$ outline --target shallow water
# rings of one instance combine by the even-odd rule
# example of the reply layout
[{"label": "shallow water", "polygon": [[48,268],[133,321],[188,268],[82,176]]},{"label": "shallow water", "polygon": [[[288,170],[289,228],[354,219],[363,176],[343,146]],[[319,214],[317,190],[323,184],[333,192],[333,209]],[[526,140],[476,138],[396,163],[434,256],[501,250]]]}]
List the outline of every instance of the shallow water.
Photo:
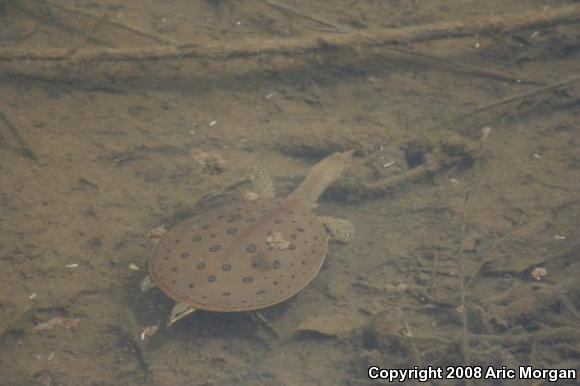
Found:
[{"label": "shallow water", "polygon": [[[394,2],[294,1],[290,10],[280,2],[176,1],[162,5],[153,1],[55,1],[42,4],[30,0],[0,5],[0,385],[206,385],[369,385],[382,383],[368,378],[368,367],[448,371],[447,366],[471,366],[473,379],[430,379],[431,384],[488,384],[477,371],[491,368],[580,369],[580,281],[580,117],[579,26],[562,17],[550,25],[489,34],[484,24],[530,12],[529,20],[570,8],[578,16],[578,5],[565,1],[437,1],[426,4],[404,0]],[[219,205],[252,190],[249,180],[254,164],[264,165],[274,180],[277,196],[284,197],[296,187],[313,164],[333,152],[355,148],[354,159],[343,177],[322,196],[315,213],[349,219],[358,230],[354,241],[331,244],[321,272],[303,291],[284,303],[263,310],[263,315],[280,336],[276,341],[247,313],[196,312],[168,329],[162,327],[173,304],[159,291],[139,292],[153,245],[150,232],[160,226],[169,228],[207,207]],[[461,28],[482,26],[480,33],[457,38],[431,37],[401,45],[371,46],[367,43],[391,28],[410,34],[409,27],[442,24],[477,19]],[[497,385],[527,382],[517,379],[496,379]],[[142,335],[145,327],[161,326],[153,336]],[[336,45],[317,43],[323,37]]]}]

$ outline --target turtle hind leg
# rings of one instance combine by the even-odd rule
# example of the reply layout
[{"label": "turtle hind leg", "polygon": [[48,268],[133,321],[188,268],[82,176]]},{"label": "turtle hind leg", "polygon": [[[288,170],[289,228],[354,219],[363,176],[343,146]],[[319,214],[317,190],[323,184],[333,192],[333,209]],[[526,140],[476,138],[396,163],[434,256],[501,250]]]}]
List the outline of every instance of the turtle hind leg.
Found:
[{"label": "turtle hind leg", "polygon": [[166,324],[167,327],[170,327],[179,320],[196,311],[196,309],[188,304],[180,302],[176,302],[174,306],[171,311],[170,315]]}]

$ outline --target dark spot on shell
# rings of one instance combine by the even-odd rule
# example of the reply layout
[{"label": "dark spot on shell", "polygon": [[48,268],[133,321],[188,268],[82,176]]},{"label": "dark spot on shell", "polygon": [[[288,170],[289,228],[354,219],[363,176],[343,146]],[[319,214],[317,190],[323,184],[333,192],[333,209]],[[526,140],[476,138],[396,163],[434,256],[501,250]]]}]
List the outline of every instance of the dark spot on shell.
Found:
[{"label": "dark spot on shell", "polygon": [[202,237],[198,235],[197,235],[192,238],[192,242],[196,243],[201,241],[202,239]]},{"label": "dark spot on shell", "polygon": [[290,238],[291,236],[291,240],[292,238],[293,240],[297,239],[297,235],[295,234],[291,234]]},{"label": "dark spot on shell", "polygon": [[242,278],[242,282],[246,283],[247,284],[251,283],[253,282],[253,278],[249,276]]},{"label": "dark spot on shell", "polygon": [[219,251],[221,247],[219,246],[221,245],[215,244],[211,246],[210,246],[209,250],[214,253]]},{"label": "dark spot on shell", "polygon": [[232,267],[231,264],[227,263],[224,263],[221,268],[223,272],[224,270],[225,272],[230,271]]},{"label": "dark spot on shell", "polygon": [[216,237],[216,234],[212,234],[211,233],[210,238],[212,238],[212,239]]},{"label": "dark spot on shell", "polygon": [[190,288],[194,288],[194,283],[189,283],[188,287]]},{"label": "dark spot on shell", "polygon": [[257,292],[256,291],[256,295],[261,295],[266,293],[266,292],[265,290],[261,290]]},{"label": "dark spot on shell", "polygon": [[314,236],[314,240],[318,240],[318,236]]},{"label": "dark spot on shell", "polygon": [[225,296],[229,296],[232,294],[229,292],[222,292],[222,295]]},{"label": "dark spot on shell", "polygon": [[301,262],[302,265],[306,265],[306,263],[303,259]]},{"label": "dark spot on shell", "polygon": [[289,250],[295,250],[296,248],[297,247],[293,244],[290,244],[288,247]]},{"label": "dark spot on shell", "polygon": [[199,262],[196,266],[197,269],[202,269],[206,268],[206,263],[204,262]]},{"label": "dark spot on shell", "polygon": [[256,252],[256,251],[257,248],[255,244],[249,244],[246,249],[246,250],[248,253],[252,253]]},{"label": "dark spot on shell", "polygon": [[221,214],[217,216],[217,219],[221,219],[220,220],[226,217],[224,216],[226,215]]},{"label": "dark spot on shell", "polygon": [[173,279],[172,284],[174,284],[175,286],[176,282],[175,279],[174,281]]},{"label": "dark spot on shell", "polygon": [[177,267],[173,267],[172,270],[172,272],[177,272],[178,270],[178,268]]},{"label": "dark spot on shell", "polygon": [[304,244],[308,244],[308,240],[304,240]]},{"label": "dark spot on shell", "polygon": [[202,230],[206,230],[210,228],[210,225],[206,224],[201,227]]},{"label": "dark spot on shell", "polygon": [[297,227],[297,230],[300,232],[304,232],[304,228],[300,227]]},{"label": "dark spot on shell", "polygon": [[267,271],[271,269],[271,263],[267,260],[266,259],[262,253],[259,253],[251,257],[252,267],[258,270],[259,271]]},{"label": "dark spot on shell", "polygon": [[237,206],[236,211],[241,211],[242,209],[242,207],[238,207]]},{"label": "dark spot on shell", "polygon": [[277,224],[281,224],[282,222],[282,220],[278,218],[274,220],[274,223]]},{"label": "dark spot on shell", "polygon": [[274,260],[273,264],[272,265],[273,269],[279,269],[281,265],[281,262],[278,260]]},{"label": "dark spot on shell", "polygon": [[190,253],[186,252],[184,252],[181,254],[181,258],[185,259],[190,257],[191,256]]},{"label": "dark spot on shell", "polygon": [[295,212],[293,210],[289,210],[287,213],[290,215],[291,215]]},{"label": "dark spot on shell", "polygon": [[215,275],[211,275],[207,277],[207,279],[208,283],[212,283],[216,281],[216,279],[217,279]]},{"label": "dark spot on shell", "polygon": [[182,241],[180,239],[176,239],[173,241],[177,244],[178,244]]},{"label": "dark spot on shell", "polygon": [[237,232],[238,231],[237,228],[229,228],[228,230],[227,228],[226,234],[229,235],[235,235]]},{"label": "dark spot on shell", "polygon": [[278,283],[277,281],[273,281],[272,283],[275,287],[276,285],[277,287]]},{"label": "dark spot on shell", "polygon": [[295,275],[291,275],[291,279],[294,279],[296,276]]}]

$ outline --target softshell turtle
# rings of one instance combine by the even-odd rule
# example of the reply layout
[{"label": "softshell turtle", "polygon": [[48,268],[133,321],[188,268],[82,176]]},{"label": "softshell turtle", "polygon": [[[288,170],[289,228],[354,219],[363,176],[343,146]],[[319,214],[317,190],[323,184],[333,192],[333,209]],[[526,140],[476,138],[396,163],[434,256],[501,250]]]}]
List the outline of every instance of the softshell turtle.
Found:
[{"label": "softshell turtle", "polygon": [[273,184],[265,169],[257,166],[251,179],[256,194],[253,200],[238,200],[222,206],[204,211],[172,228],[157,244],[149,261],[149,275],[140,283],[143,290],[155,285],[176,302],[168,322],[168,326],[197,309],[220,312],[252,311],[280,303],[301,291],[317,274],[327,254],[327,243],[330,238],[345,241],[351,240],[354,235],[354,227],[349,221],[327,217],[317,217],[312,210],[324,190],[340,176],[352,157],[353,150],[333,154],[314,165],[303,182],[287,197],[281,200],[275,197]]}]

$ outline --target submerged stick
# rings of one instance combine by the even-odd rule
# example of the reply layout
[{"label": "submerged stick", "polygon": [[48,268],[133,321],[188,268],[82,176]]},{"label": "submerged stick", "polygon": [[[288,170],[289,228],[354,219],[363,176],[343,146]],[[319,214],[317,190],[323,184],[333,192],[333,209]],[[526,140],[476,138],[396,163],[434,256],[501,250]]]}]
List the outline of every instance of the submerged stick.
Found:
[{"label": "submerged stick", "polygon": [[492,70],[478,68],[455,61],[442,58],[433,55],[404,48],[392,46],[386,49],[405,54],[421,58],[440,64],[449,68],[454,68],[461,71],[473,74],[478,76],[485,77],[496,80],[511,82],[511,83],[536,85],[545,85],[545,83],[520,78],[516,78],[505,75]]},{"label": "submerged stick", "polygon": [[151,39],[164,44],[174,44],[176,43],[164,37],[149,33],[119,22],[110,20],[105,16],[95,15],[91,13],[73,8],[47,0],[34,0],[34,2],[44,4],[70,14],[77,15],[92,19],[99,23],[105,23],[119,29],[127,31],[144,38]]},{"label": "submerged stick", "polygon": [[280,335],[273,325],[259,312],[250,312],[249,314],[252,319],[259,324],[270,337],[276,340],[280,339]]},{"label": "submerged stick", "polygon": [[279,2],[274,0],[261,0],[263,1],[271,6],[289,14],[301,17],[308,20],[318,23],[326,27],[332,28],[334,30],[338,32],[348,32],[353,29],[324,19],[316,15],[309,13],[303,12],[295,8],[285,4]]},{"label": "submerged stick", "polygon": [[19,149],[19,153],[24,157],[32,160],[37,161],[37,158],[35,154],[31,149],[26,142],[22,137],[18,129],[7,117],[1,110],[0,112],[0,119],[6,126],[14,137],[18,143]]},{"label": "submerged stick", "polygon": [[580,81],[580,76],[576,76],[560,81],[541,87],[535,88],[504,98],[495,101],[464,114],[458,116],[452,120],[452,123],[479,114],[497,107],[517,101],[539,94],[557,89],[574,83]]},{"label": "submerged stick", "polygon": [[7,49],[0,50],[0,63],[27,62],[27,64],[40,61],[58,63],[97,61],[102,62],[114,61],[119,62],[150,61],[188,59],[202,59],[213,60],[259,58],[270,56],[288,56],[326,50],[345,48],[378,48],[383,46],[405,44],[424,41],[480,35],[490,35],[502,32],[512,32],[518,30],[576,23],[580,22],[580,5],[572,5],[538,12],[531,12],[506,16],[493,16],[465,21],[457,21],[367,32],[358,32],[341,35],[303,39],[248,39],[242,47],[238,41],[202,45],[160,46],[137,48],[90,48],[78,50],[72,53],[66,49],[45,50]]}]

